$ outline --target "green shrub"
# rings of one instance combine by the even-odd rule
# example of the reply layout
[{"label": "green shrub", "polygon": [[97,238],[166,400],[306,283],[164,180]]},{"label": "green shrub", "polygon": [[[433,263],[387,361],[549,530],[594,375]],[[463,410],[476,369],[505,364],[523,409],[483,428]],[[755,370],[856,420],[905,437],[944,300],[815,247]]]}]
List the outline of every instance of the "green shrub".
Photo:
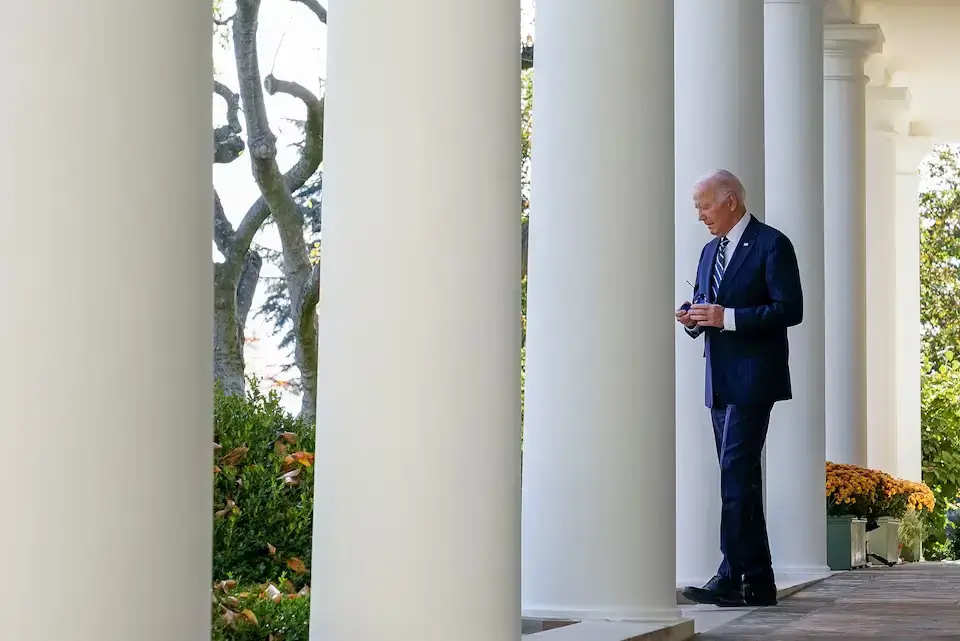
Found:
[{"label": "green shrub", "polygon": [[245,585],[291,580],[299,589],[309,583],[313,508],[313,453],[315,445],[315,428],[294,418],[281,407],[277,393],[262,394],[254,380],[247,398],[228,396],[217,390],[215,394],[214,497],[213,583],[231,579]]},{"label": "green shrub", "polygon": [[309,594],[279,595],[274,600],[261,593],[260,586],[255,586],[245,591],[241,589],[226,589],[222,583],[215,590],[213,609],[213,623],[211,641],[309,641],[309,623],[310,601]]}]

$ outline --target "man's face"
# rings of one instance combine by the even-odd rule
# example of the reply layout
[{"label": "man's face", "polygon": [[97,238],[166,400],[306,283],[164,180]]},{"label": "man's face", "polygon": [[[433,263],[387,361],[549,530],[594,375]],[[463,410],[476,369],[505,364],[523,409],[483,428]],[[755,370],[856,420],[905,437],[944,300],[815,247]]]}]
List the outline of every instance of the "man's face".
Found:
[{"label": "man's face", "polygon": [[737,212],[736,198],[732,196],[722,199],[717,198],[716,188],[708,184],[697,188],[694,194],[694,203],[699,215],[699,220],[705,224],[712,235],[725,235],[734,225]]}]

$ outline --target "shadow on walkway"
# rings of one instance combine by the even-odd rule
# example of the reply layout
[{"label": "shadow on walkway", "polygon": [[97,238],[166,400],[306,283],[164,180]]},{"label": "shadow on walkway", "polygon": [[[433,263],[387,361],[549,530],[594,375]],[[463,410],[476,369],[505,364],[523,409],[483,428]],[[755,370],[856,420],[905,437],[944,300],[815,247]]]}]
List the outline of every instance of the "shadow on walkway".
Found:
[{"label": "shadow on walkway", "polygon": [[867,639],[879,641],[960,640],[960,565],[921,563],[887,568],[869,568],[836,575],[783,600],[779,606],[759,609],[695,637],[696,641],[810,641],[846,639],[852,641]]}]

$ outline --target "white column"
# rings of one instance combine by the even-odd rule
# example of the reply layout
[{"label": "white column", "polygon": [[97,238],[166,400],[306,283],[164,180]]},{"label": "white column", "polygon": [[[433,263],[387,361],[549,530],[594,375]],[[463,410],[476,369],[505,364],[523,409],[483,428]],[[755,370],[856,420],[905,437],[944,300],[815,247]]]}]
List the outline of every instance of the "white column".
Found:
[{"label": "white column", "polygon": [[866,383],[867,467],[897,474],[897,416],[896,307],[890,303],[896,300],[896,248],[895,224],[896,160],[894,142],[890,135],[879,131],[870,130],[866,142],[867,155],[866,248],[866,324]]},{"label": "white column", "polygon": [[825,302],[826,458],[834,462],[867,465],[866,390],[866,303],[865,210],[866,206],[865,131],[865,76],[862,68],[866,57],[882,44],[882,34],[876,24],[838,24],[825,26],[824,61],[824,134]]},{"label": "white column", "polygon": [[896,341],[897,363],[897,475],[902,479],[922,481],[920,378],[921,338],[920,257],[919,165],[923,158],[932,151],[933,143],[930,139],[903,136],[897,139],[896,215],[895,213],[897,242],[896,261],[896,302],[897,324]]},{"label": "white column", "polygon": [[773,411],[767,444],[767,463],[774,472],[767,476],[767,526],[776,573],[792,575],[827,572],[824,479],[825,440],[824,365],[823,70],[823,0],[765,0],[765,63],[766,221],[790,237],[796,251],[804,292],[804,319],[800,325],[789,330],[793,399],[778,404]]},{"label": "white column", "polygon": [[673,221],[670,212],[673,189],[673,0],[600,0],[585,11],[577,0],[555,0],[538,5],[535,120],[528,300],[528,330],[524,442],[522,603],[525,615],[579,618],[671,618],[678,615],[674,580],[674,360]]},{"label": "white column", "polygon": [[[677,0],[676,5],[676,222],[675,305],[691,297],[691,288],[686,281],[694,282],[699,255],[710,235],[698,218],[693,203],[693,184],[705,173],[714,169],[729,169],[742,180],[746,188],[748,210],[762,220],[764,215],[763,0]],[[719,546],[720,506],[719,467],[709,410],[704,406],[704,364],[702,339],[694,341],[679,328],[676,333],[677,375],[677,582],[683,584],[700,584],[714,575],[722,558]],[[718,33],[737,46],[717,46]]]},{"label": "white column", "polygon": [[520,256],[518,207],[519,145],[519,61],[517,0],[352,0],[331,3],[324,199],[323,293],[319,308],[320,352],[311,639],[364,641],[419,640],[506,641],[519,636],[519,455]]},{"label": "white column", "polygon": [[[896,218],[897,208],[897,139],[910,128],[909,108],[911,97],[908,88],[897,86],[869,86],[867,90],[867,140],[866,168],[867,182],[866,248],[867,336],[867,458],[869,467],[898,475],[898,390],[899,364],[897,359],[898,309],[898,238]],[[918,364],[914,373],[920,373]],[[918,265],[912,271],[917,274]]]},{"label": "white column", "polygon": [[[0,173],[0,203],[5,214],[0,289],[4,309],[0,337],[4,376],[0,385],[0,473],[5,582],[0,609],[0,638],[28,641],[164,641],[210,637],[212,408],[211,118],[210,5],[182,0],[146,7],[119,0],[94,3],[29,3],[6,17],[0,29],[0,54],[7,61],[11,97],[0,104],[7,149]],[[56,606],[26,584],[50,585]],[[49,195],[59,176],[65,181],[58,197]]]}]

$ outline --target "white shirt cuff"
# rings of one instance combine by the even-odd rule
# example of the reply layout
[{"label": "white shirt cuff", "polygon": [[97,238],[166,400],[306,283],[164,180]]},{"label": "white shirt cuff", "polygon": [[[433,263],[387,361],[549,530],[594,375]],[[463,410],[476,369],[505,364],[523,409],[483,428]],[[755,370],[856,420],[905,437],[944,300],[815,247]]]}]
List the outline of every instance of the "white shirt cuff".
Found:
[{"label": "white shirt cuff", "polygon": [[724,311],[723,327],[724,331],[736,331],[735,309],[729,308],[725,308]]}]

